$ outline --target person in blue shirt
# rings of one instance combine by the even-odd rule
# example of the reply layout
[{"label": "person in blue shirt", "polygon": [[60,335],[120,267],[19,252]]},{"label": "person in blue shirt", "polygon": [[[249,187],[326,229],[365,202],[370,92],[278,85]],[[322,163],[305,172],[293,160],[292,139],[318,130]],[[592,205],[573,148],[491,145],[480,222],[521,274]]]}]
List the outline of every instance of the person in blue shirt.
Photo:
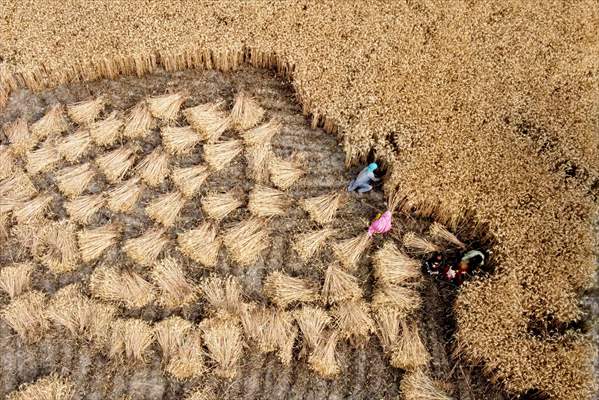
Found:
[{"label": "person in blue shirt", "polygon": [[375,163],[371,163],[361,171],[355,179],[351,181],[349,185],[347,190],[350,192],[357,191],[358,193],[362,193],[369,192],[373,188],[370,182],[371,180],[375,182],[380,180],[375,176],[374,172],[379,166]]}]

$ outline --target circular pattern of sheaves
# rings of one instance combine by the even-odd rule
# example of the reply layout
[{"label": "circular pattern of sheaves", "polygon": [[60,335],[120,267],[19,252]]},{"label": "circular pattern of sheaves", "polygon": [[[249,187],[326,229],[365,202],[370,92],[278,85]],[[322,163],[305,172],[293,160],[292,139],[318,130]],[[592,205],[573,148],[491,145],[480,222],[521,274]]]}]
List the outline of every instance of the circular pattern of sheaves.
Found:
[{"label": "circular pattern of sheaves", "polygon": [[[368,251],[372,240],[364,233],[341,240],[337,211],[348,199],[342,190],[329,191],[302,198],[292,189],[308,171],[322,166],[312,165],[300,154],[278,156],[271,143],[284,127],[280,121],[269,118],[255,100],[239,92],[230,112],[223,103],[202,104],[180,110],[186,99],[184,92],[145,99],[125,113],[106,111],[103,97],[72,105],[51,107],[42,119],[30,124],[20,118],[3,128],[9,144],[0,148],[3,239],[18,244],[12,251],[17,262],[3,267],[0,284],[13,300],[2,313],[11,327],[26,341],[37,341],[53,323],[62,326],[117,361],[145,362],[157,340],[165,372],[176,379],[194,379],[210,371],[222,378],[235,378],[245,347],[252,345],[262,353],[275,352],[284,366],[303,356],[314,371],[329,378],[342,371],[334,352],[340,339],[360,347],[376,332],[394,367],[415,370],[425,365],[429,357],[409,316],[421,302],[414,288],[419,279],[418,264],[387,242],[374,256],[378,284],[370,302],[366,302],[361,281],[354,276],[362,254]],[[298,258],[317,272],[311,274],[272,272],[257,287],[271,304],[251,300],[237,278],[215,274],[196,278],[189,267],[222,273],[235,268],[251,270],[265,252],[273,252],[272,226],[283,223],[294,238],[284,238]],[[56,274],[74,273],[84,265],[94,266],[89,281],[64,286],[49,299],[42,292],[26,290],[36,262]],[[139,318],[137,311],[153,303],[162,311],[153,324]],[[243,184],[231,187],[224,184],[230,174]],[[201,322],[195,306],[199,301],[204,305]],[[390,258],[400,259],[401,265],[389,265]],[[117,306],[130,312],[118,316]],[[217,177],[207,189],[210,176]]]}]

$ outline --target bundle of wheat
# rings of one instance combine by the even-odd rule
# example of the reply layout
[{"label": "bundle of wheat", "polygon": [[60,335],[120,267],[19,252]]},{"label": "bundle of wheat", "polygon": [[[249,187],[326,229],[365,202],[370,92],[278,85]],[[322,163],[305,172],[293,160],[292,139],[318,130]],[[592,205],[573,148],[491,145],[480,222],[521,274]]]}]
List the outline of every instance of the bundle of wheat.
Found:
[{"label": "bundle of wheat", "polygon": [[15,164],[15,159],[12,151],[9,146],[4,145],[0,145],[0,180],[10,177],[14,172],[16,167]]},{"label": "bundle of wheat", "polygon": [[38,140],[42,140],[47,137],[57,135],[68,130],[68,122],[64,113],[64,107],[60,104],[54,104],[44,116],[31,125],[31,132]]},{"label": "bundle of wheat", "polygon": [[362,290],[359,285],[356,277],[344,271],[335,264],[330,264],[325,274],[325,278],[321,294],[324,302],[327,304],[331,304],[353,299],[357,299],[362,297]]},{"label": "bundle of wheat", "polygon": [[184,110],[184,114],[188,123],[202,136],[203,140],[210,142],[216,142],[221,136],[231,125],[231,119],[221,110],[222,106],[222,103],[209,103],[207,104],[203,104]]},{"label": "bundle of wheat", "polygon": [[257,185],[250,191],[248,203],[248,207],[251,213],[259,217],[268,217],[280,215],[284,215],[286,213],[286,209],[291,205],[291,199],[286,194],[278,190],[260,185]]},{"label": "bundle of wheat", "polygon": [[197,289],[194,284],[189,281],[186,276],[181,265],[173,257],[166,257],[156,263],[152,271],[151,275],[155,285],[159,290],[160,294],[158,298],[158,303],[167,308],[175,308],[187,305],[194,301],[198,297]]},{"label": "bundle of wheat", "polygon": [[262,145],[250,146],[246,148],[246,158],[250,177],[256,182],[264,184],[268,181],[269,175],[268,167],[270,160],[274,155],[270,144],[264,144]]},{"label": "bundle of wheat", "polygon": [[300,278],[295,278],[277,271],[269,274],[265,279],[263,285],[263,289],[266,296],[275,304],[280,307],[284,308],[293,303],[298,302],[312,302],[318,300],[318,290],[312,283]]},{"label": "bundle of wheat", "polygon": [[402,331],[398,341],[391,352],[390,362],[393,367],[405,370],[413,370],[426,366],[430,358],[430,356],[419,334],[417,325],[413,323],[408,324],[407,322],[402,320],[401,322]]},{"label": "bundle of wheat", "polygon": [[183,93],[177,93],[173,94],[169,94],[153,97],[147,99],[148,108],[153,116],[159,119],[167,121],[172,121],[176,119],[182,104],[187,100],[187,95]]},{"label": "bundle of wheat", "polygon": [[257,343],[263,335],[264,324],[266,309],[263,305],[259,305],[253,302],[249,303],[242,303],[239,308],[239,316],[246,339],[253,341]]},{"label": "bundle of wheat", "polygon": [[235,278],[230,276],[226,279],[214,276],[213,276],[203,281],[200,286],[202,296],[208,303],[212,314],[226,313],[230,315],[238,315],[242,307],[242,289],[239,281]]},{"label": "bundle of wheat", "polygon": [[223,169],[239,154],[240,154],[243,148],[241,140],[230,140],[212,144],[207,144],[203,146],[204,154],[204,158],[207,163],[213,170],[218,171]]},{"label": "bundle of wheat", "polygon": [[425,239],[418,236],[413,232],[409,232],[403,236],[403,245],[407,248],[411,250],[414,254],[421,255],[438,252],[442,249],[433,243]]},{"label": "bundle of wheat", "polygon": [[64,168],[55,174],[55,178],[58,188],[65,196],[72,197],[78,196],[85,191],[87,187],[94,177],[95,173],[90,167],[90,163],[85,163],[80,165]]},{"label": "bundle of wheat", "polygon": [[377,334],[384,350],[389,353],[393,350],[399,339],[400,327],[400,322],[404,317],[404,313],[393,307],[380,307],[375,310],[375,320],[377,327]]},{"label": "bundle of wheat", "polygon": [[271,182],[277,187],[282,190],[285,190],[289,188],[298,181],[301,177],[305,175],[305,171],[297,167],[293,162],[284,160],[274,156],[270,161],[268,166]]},{"label": "bundle of wheat", "polygon": [[138,183],[141,178],[134,177],[107,192],[107,199],[106,204],[107,208],[116,213],[121,212],[123,213],[131,211],[134,207],[142,193],[143,189]]},{"label": "bundle of wheat", "polygon": [[204,364],[204,360],[202,342],[202,333],[196,330],[193,330],[186,335],[182,344],[179,349],[170,360],[164,370],[176,379],[183,380],[199,377],[203,375],[206,370]]},{"label": "bundle of wheat", "polygon": [[84,334],[87,339],[92,343],[93,347],[103,351],[108,347],[110,340],[110,332],[118,310],[112,305],[98,302],[90,300],[88,305],[90,317],[88,324],[88,328]]},{"label": "bundle of wheat", "polygon": [[36,189],[28,175],[21,171],[16,171],[10,178],[0,181],[0,212],[4,213],[12,210],[15,206],[28,200],[37,193],[37,189]]},{"label": "bundle of wheat", "polygon": [[41,194],[30,200],[23,203],[13,210],[13,216],[19,224],[29,224],[34,222],[43,217],[53,198],[48,194]]},{"label": "bundle of wheat", "polygon": [[417,310],[421,305],[421,297],[417,290],[412,288],[395,285],[377,285],[374,292],[372,304],[375,309],[381,308],[393,307],[407,314]]},{"label": "bundle of wheat", "polygon": [[145,362],[151,346],[154,341],[154,331],[151,325],[147,322],[140,319],[131,318],[133,319],[120,319],[116,320],[113,326],[111,340],[111,346],[109,354],[111,358],[122,359],[133,361]]},{"label": "bundle of wheat", "polygon": [[196,229],[189,230],[178,235],[177,240],[182,252],[196,262],[207,268],[213,268],[217,265],[219,251],[221,246],[221,240],[216,237],[217,233],[216,225],[208,222],[201,225]]},{"label": "bundle of wheat", "polygon": [[335,354],[338,338],[337,332],[332,331],[329,336],[328,339],[320,341],[315,349],[310,355],[309,360],[310,368],[325,378],[330,378],[338,374],[340,370]]},{"label": "bundle of wheat", "polygon": [[142,160],[136,167],[136,171],[143,181],[150,186],[156,187],[162,184],[169,173],[170,169],[168,155],[160,147],[156,147],[153,151]]},{"label": "bundle of wheat", "polygon": [[125,306],[129,308],[140,308],[149,304],[155,299],[155,295],[153,286],[138,274],[132,271],[126,272],[120,272],[115,269],[103,266],[95,269],[90,279],[89,288],[93,296],[104,301],[111,301]]},{"label": "bundle of wheat", "polygon": [[177,127],[171,126],[166,126],[161,129],[162,142],[169,153],[173,155],[180,155],[189,154],[202,139],[190,126]]},{"label": "bundle of wheat", "polygon": [[444,241],[452,244],[462,249],[465,249],[465,244],[458,239],[455,235],[448,231],[446,227],[436,222],[434,222],[429,229],[429,234],[434,238],[440,239]]},{"label": "bundle of wheat", "polygon": [[60,161],[60,156],[54,142],[49,139],[43,143],[39,149],[26,153],[26,170],[31,174],[35,174],[49,170]]},{"label": "bundle of wheat", "polygon": [[117,117],[117,113],[113,111],[106,119],[91,123],[89,127],[89,134],[94,143],[101,146],[109,146],[117,142],[120,137],[120,130],[123,125],[123,121]]},{"label": "bundle of wheat", "polygon": [[224,233],[224,242],[232,257],[235,261],[243,266],[248,266],[255,262],[264,250],[268,248],[269,244],[269,234],[266,223],[262,220],[255,218],[252,218],[238,223]]},{"label": "bundle of wheat", "polygon": [[420,272],[420,268],[421,264],[419,260],[411,258],[402,252],[398,250],[393,242],[387,241],[374,255],[373,259],[374,263],[374,275],[380,284],[400,284],[408,282],[412,283],[419,280],[422,276]]},{"label": "bundle of wheat", "polygon": [[331,322],[331,318],[326,310],[316,307],[305,305],[303,305],[301,309],[295,311],[295,318],[302,333],[305,344],[310,350],[314,350],[323,339],[322,334],[324,330]]},{"label": "bundle of wheat", "polygon": [[67,329],[72,336],[81,336],[87,328],[91,319],[91,310],[89,306],[90,300],[82,295],[80,284],[70,284],[58,290],[52,297],[47,311],[49,319],[56,324],[60,325]]},{"label": "bundle of wheat", "polygon": [[71,120],[80,125],[89,124],[96,120],[99,115],[103,109],[105,105],[105,99],[101,96],[93,100],[85,101],[69,105],[67,105],[67,113]]},{"label": "bundle of wheat", "polygon": [[301,200],[300,205],[309,215],[312,220],[322,225],[332,222],[341,203],[341,194],[337,192],[332,192],[332,193]]},{"label": "bundle of wheat", "polygon": [[31,273],[35,267],[29,263],[15,263],[0,269],[0,290],[4,292],[12,299],[13,299],[23,293],[30,288],[31,280]]},{"label": "bundle of wheat", "polygon": [[69,162],[75,162],[88,153],[91,147],[91,137],[88,129],[79,129],[78,131],[63,138],[57,142],[57,149],[60,156]]},{"label": "bundle of wheat", "polygon": [[289,365],[292,357],[292,348],[298,333],[296,328],[293,323],[294,317],[292,313],[285,311],[273,309],[266,309],[262,314],[262,328],[259,332],[258,343],[260,351],[264,353],[276,351],[283,365]]},{"label": "bundle of wheat", "polygon": [[123,249],[128,256],[133,260],[143,265],[151,265],[155,261],[165,245],[168,243],[168,239],[163,236],[164,232],[164,229],[153,229],[145,232],[140,236],[135,238],[129,239],[124,244]]},{"label": "bundle of wheat", "polygon": [[19,118],[14,121],[3,126],[3,131],[8,139],[10,148],[14,155],[21,156],[29,152],[38,143],[38,139],[30,133],[27,122],[24,118]]},{"label": "bundle of wheat", "polygon": [[10,393],[7,397],[7,400],[71,400],[75,394],[75,389],[73,384],[65,379],[61,378],[56,375],[48,375],[50,376],[43,377],[32,383],[26,384],[20,387],[18,391]]},{"label": "bundle of wheat", "polygon": [[197,389],[189,396],[184,399],[186,400],[219,400],[219,398],[215,393],[215,392],[212,387],[206,386],[208,387],[202,387],[198,389]]},{"label": "bundle of wheat", "polygon": [[271,143],[273,137],[280,132],[282,127],[282,123],[277,120],[273,119],[268,122],[252,129],[246,132],[242,135],[244,141],[247,146],[259,146]]},{"label": "bundle of wheat", "polygon": [[368,303],[361,299],[357,300],[351,300],[347,302],[340,303],[331,311],[334,319],[336,328],[342,339],[351,339],[354,344],[360,346],[364,344],[375,330],[373,321],[370,315],[370,308]]},{"label": "bundle of wheat", "polygon": [[95,213],[99,211],[105,204],[105,198],[100,194],[94,194],[90,195],[87,195],[75,198],[64,203],[64,206],[68,214],[73,221],[83,224],[88,224]]},{"label": "bundle of wheat", "polygon": [[241,329],[236,321],[226,318],[212,318],[203,320],[200,326],[204,335],[204,342],[208,350],[208,355],[212,361],[216,364],[215,373],[222,378],[233,379],[237,374],[238,364],[241,359],[243,350],[243,342]]},{"label": "bundle of wheat", "polygon": [[183,195],[177,191],[166,193],[159,196],[148,204],[145,209],[146,213],[149,217],[167,227],[173,226],[178,216],[186,201]]},{"label": "bundle of wheat", "polygon": [[203,183],[205,182],[209,175],[208,167],[204,165],[200,164],[196,166],[176,168],[171,172],[171,178],[176,187],[187,197],[190,198],[194,196],[199,190]]},{"label": "bundle of wheat", "polygon": [[145,101],[142,100],[133,107],[124,123],[123,136],[130,139],[138,139],[145,138],[151,131],[154,126],[154,121],[151,113]]},{"label": "bundle of wheat", "polygon": [[233,127],[238,130],[247,130],[257,125],[262,119],[264,115],[264,109],[260,107],[255,100],[244,92],[242,91],[235,96],[234,103],[230,116]]},{"label": "bundle of wheat", "polygon": [[233,190],[225,193],[210,193],[205,195],[201,200],[202,208],[205,213],[212,219],[219,221],[223,219],[232,212],[241,206],[244,202],[239,198],[241,194]]},{"label": "bundle of wheat", "polygon": [[46,300],[45,294],[37,291],[28,291],[14,299],[0,311],[2,317],[5,321],[17,334],[22,339],[28,342],[34,342],[40,339],[42,335],[48,328]]},{"label": "bundle of wheat", "polygon": [[124,146],[116,149],[96,158],[96,163],[101,171],[106,177],[109,183],[115,183],[121,180],[127,172],[133,165],[135,162],[135,158],[133,150],[129,146]]},{"label": "bundle of wheat", "polygon": [[371,242],[371,238],[368,233],[364,233],[352,238],[333,243],[332,247],[335,255],[344,267],[350,270],[355,270],[362,255],[366,250]]},{"label": "bundle of wheat", "polygon": [[120,230],[118,226],[114,224],[109,224],[97,228],[87,229],[78,232],[78,241],[79,249],[81,253],[81,257],[84,262],[88,262],[99,258],[105,250],[116,243],[120,233]]},{"label": "bundle of wheat", "polygon": [[417,368],[417,370],[409,372],[402,377],[400,388],[402,399],[409,400],[452,400],[453,398],[449,396],[436,386],[434,382],[427,376],[423,370]]},{"label": "bundle of wheat", "polygon": [[172,316],[161,321],[155,325],[155,335],[162,352],[163,359],[167,361],[179,351],[185,339],[186,334],[192,329],[193,325],[190,321],[183,319],[178,316]]},{"label": "bundle of wheat", "polygon": [[40,260],[42,264],[48,267],[51,272],[60,273],[72,271],[78,267],[80,257],[75,234],[76,226],[69,221],[62,221],[48,224],[42,228],[38,234],[38,243],[35,244],[35,248],[32,252],[34,256]]},{"label": "bundle of wheat", "polygon": [[293,244],[293,248],[298,254],[302,260],[307,261],[318,254],[323,247],[327,239],[337,231],[329,228],[323,228],[323,229],[302,233],[295,236]]}]

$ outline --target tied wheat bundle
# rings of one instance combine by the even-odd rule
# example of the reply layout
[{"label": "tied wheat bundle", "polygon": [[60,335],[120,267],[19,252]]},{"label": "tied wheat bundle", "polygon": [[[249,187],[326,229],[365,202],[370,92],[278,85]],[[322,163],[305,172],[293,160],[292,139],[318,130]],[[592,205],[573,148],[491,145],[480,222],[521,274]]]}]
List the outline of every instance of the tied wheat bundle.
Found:
[{"label": "tied wheat bundle", "polygon": [[323,228],[323,229],[302,233],[295,236],[293,244],[293,247],[303,261],[307,261],[313,257],[318,255],[319,252],[323,247],[327,239],[337,231],[329,228]]},{"label": "tied wheat bundle", "polygon": [[186,277],[182,267],[173,257],[166,257],[156,263],[152,271],[152,278],[156,287],[158,287],[160,294],[158,298],[159,304],[167,308],[176,308],[188,305],[197,299],[197,289]]},{"label": "tied wheat bundle", "polygon": [[421,277],[420,267],[421,265],[420,261],[409,257],[398,249],[392,242],[385,242],[382,248],[377,251],[374,256],[374,275],[378,282],[382,284],[402,284],[408,282],[417,282]]},{"label": "tied wheat bundle", "polygon": [[213,268],[217,265],[219,251],[221,246],[221,240],[217,236],[217,232],[216,225],[212,223],[204,223],[195,229],[179,234],[177,240],[182,252],[196,262],[207,268]]},{"label": "tied wheat bundle", "polygon": [[203,298],[208,302],[210,312],[213,314],[227,314],[235,316],[240,314],[242,306],[242,289],[238,279],[229,276],[226,280],[216,276],[212,276],[201,283],[200,287]]},{"label": "tied wheat bundle", "polygon": [[78,131],[61,139],[57,144],[57,149],[60,156],[69,162],[75,162],[89,153],[91,142],[91,137],[88,129],[79,129]]},{"label": "tied wheat bundle", "polygon": [[122,179],[135,162],[135,158],[133,150],[127,146],[123,146],[96,158],[96,163],[101,172],[104,174],[109,183],[116,183]]},{"label": "tied wheat bundle", "polygon": [[406,321],[401,321],[402,332],[396,345],[391,352],[390,362],[393,367],[405,370],[414,370],[418,368],[426,366],[430,358],[430,356],[419,334],[417,325],[414,323],[407,324]]},{"label": "tied wheat bundle", "polygon": [[375,332],[374,323],[370,315],[370,307],[363,299],[352,300],[338,304],[332,311],[335,324],[341,338],[351,340],[355,345],[362,346],[369,338],[371,334]]},{"label": "tied wheat bundle", "polygon": [[292,162],[281,159],[277,157],[273,157],[270,161],[268,166],[271,182],[278,188],[285,191],[298,181],[301,177],[305,175],[305,171],[299,168]]},{"label": "tied wheat bundle", "polygon": [[41,194],[30,200],[22,203],[13,210],[13,216],[18,224],[30,224],[40,220],[48,209],[52,200],[52,196],[48,194]]},{"label": "tied wheat bundle", "polygon": [[16,167],[15,164],[15,159],[12,151],[9,146],[4,145],[0,145],[0,180],[7,178],[13,175]]},{"label": "tied wheat bundle", "polygon": [[83,224],[88,224],[93,216],[105,205],[105,198],[100,194],[93,194],[79,197],[64,203],[64,206],[68,214],[73,221]]},{"label": "tied wheat bundle", "polygon": [[338,374],[340,370],[335,353],[338,339],[338,333],[333,331],[326,340],[321,341],[309,357],[309,362],[310,368],[325,378],[330,378]]},{"label": "tied wheat bundle", "polygon": [[274,156],[271,144],[267,142],[267,144],[246,147],[246,158],[250,177],[257,183],[265,184],[268,180],[269,176],[268,166],[272,157]]},{"label": "tied wheat bundle", "polygon": [[239,363],[243,353],[243,341],[241,328],[235,321],[228,319],[213,318],[204,320],[200,325],[203,332],[204,342],[208,350],[208,356],[216,365],[215,372],[217,376],[227,379],[233,379],[237,375]]},{"label": "tied wheat bundle", "polygon": [[110,330],[112,327],[118,310],[113,305],[105,304],[91,300],[88,305],[90,317],[88,324],[88,328],[84,335],[91,343],[93,348],[104,352],[108,347],[110,340]]},{"label": "tied wheat bundle", "polygon": [[453,398],[449,396],[436,386],[432,379],[427,376],[423,370],[420,369],[409,372],[402,377],[400,388],[402,399],[409,400],[452,400]]},{"label": "tied wheat bundle", "polygon": [[36,137],[30,133],[27,122],[24,118],[19,118],[14,121],[3,126],[4,133],[8,139],[10,148],[14,155],[19,156],[24,155],[34,148],[38,141]]},{"label": "tied wheat bundle", "polygon": [[37,193],[36,189],[28,175],[20,171],[16,171],[11,177],[0,182],[0,214],[6,213],[14,209],[23,206],[21,205]]},{"label": "tied wheat bundle", "polygon": [[58,325],[62,326],[68,330],[71,335],[76,336],[82,336],[88,328],[89,323],[92,317],[90,314],[89,299],[83,296],[79,284],[70,284],[57,291],[51,299],[48,309],[48,316],[51,321]]},{"label": "tied wheat bundle", "polygon": [[41,263],[49,268],[49,270],[55,273],[60,273],[72,271],[78,267],[80,256],[75,235],[76,227],[70,221],[63,221],[47,224],[40,229],[38,240],[34,247],[33,255],[40,260]]},{"label": "tied wheat bundle", "polygon": [[113,111],[106,119],[91,123],[89,127],[89,134],[94,143],[101,146],[108,146],[112,145],[118,141],[120,137],[120,130],[123,125],[123,121],[117,117],[117,113]]},{"label": "tied wheat bundle", "polygon": [[201,331],[193,330],[186,335],[180,348],[175,355],[171,358],[166,367],[165,371],[176,379],[181,380],[185,380],[200,377],[205,373],[206,369],[204,365],[204,353],[202,345],[203,344]]},{"label": "tied wheat bundle", "polygon": [[327,269],[321,295],[325,304],[332,304],[342,302],[353,299],[357,299],[362,297],[362,291],[359,285],[356,277],[344,271],[335,264],[331,264]]},{"label": "tied wheat bundle", "polygon": [[372,302],[373,307],[376,309],[381,308],[394,307],[407,314],[417,310],[421,305],[421,297],[417,290],[396,285],[377,285],[375,291]]},{"label": "tied wheat bundle", "polygon": [[93,296],[104,301],[114,302],[129,308],[141,308],[151,303],[155,297],[153,286],[138,274],[134,272],[120,272],[115,269],[104,267],[100,267],[95,269],[91,277],[89,287]]},{"label": "tied wheat bundle", "polygon": [[400,331],[400,321],[402,321],[404,317],[404,313],[394,307],[390,307],[380,307],[375,310],[375,319],[377,330],[377,335],[385,352],[390,353],[398,342]]},{"label": "tied wheat bundle", "polygon": [[332,222],[341,204],[341,193],[336,192],[306,199],[300,201],[300,205],[309,215],[312,220],[322,225],[325,225]]},{"label": "tied wheat bundle", "polygon": [[183,93],[177,93],[173,94],[166,94],[161,96],[151,97],[147,99],[148,107],[153,117],[166,121],[172,121],[176,119],[182,105],[187,100],[187,95]]},{"label": "tied wheat bundle", "polygon": [[88,186],[93,179],[95,175],[94,171],[90,167],[90,163],[85,163],[80,165],[64,168],[56,173],[55,178],[59,190],[67,197],[74,197],[78,196],[85,191]]},{"label": "tied wheat bundle", "polygon": [[105,100],[101,95],[99,97],[93,100],[86,101],[75,103],[76,104],[67,105],[67,113],[71,120],[80,125],[84,125],[92,123],[99,116],[103,109],[105,105]]},{"label": "tied wheat bundle", "polygon": [[155,125],[152,115],[145,101],[139,101],[131,110],[125,122],[123,130],[123,137],[130,139],[141,139],[147,137]]},{"label": "tied wheat bundle", "polygon": [[262,220],[255,218],[251,218],[240,222],[228,230],[224,236],[224,242],[226,247],[229,251],[234,261],[243,266],[248,266],[255,262],[263,251],[269,247],[269,235],[266,223]]},{"label": "tied wheat bundle", "polygon": [[371,238],[366,232],[353,238],[346,239],[333,244],[332,246],[334,254],[344,267],[352,271],[356,269],[362,255],[366,250],[371,242]]},{"label": "tied wheat bundle", "polygon": [[6,400],[71,400],[75,393],[75,389],[72,383],[65,379],[53,374],[39,379],[37,381],[19,387],[19,390],[11,393],[7,396]]},{"label": "tied wheat bundle", "polygon": [[222,103],[206,103],[185,110],[184,114],[188,123],[192,126],[194,130],[200,134],[203,140],[211,143],[216,142],[231,125],[231,120],[222,109]]},{"label": "tied wheat bundle", "polygon": [[28,290],[31,284],[31,274],[35,267],[30,263],[15,263],[0,269],[0,290],[6,293],[11,300]]},{"label": "tied wheat bundle", "polygon": [[89,262],[98,258],[103,254],[105,250],[116,243],[120,233],[118,226],[114,224],[109,224],[97,228],[81,230],[78,234],[78,242],[82,260],[85,262]]},{"label": "tied wheat bundle", "polygon": [[31,174],[35,174],[51,170],[60,160],[60,156],[55,143],[49,139],[43,143],[39,149],[26,153],[26,170]]},{"label": "tied wheat bundle", "polygon": [[403,236],[403,245],[407,248],[411,250],[414,254],[421,255],[429,254],[431,253],[438,252],[442,249],[433,243],[425,239],[418,236],[413,232],[409,232]]},{"label": "tied wheat bundle", "polygon": [[181,155],[185,155],[191,153],[196,145],[203,139],[189,126],[178,127],[166,126],[161,128],[162,141],[167,151],[174,156]]},{"label": "tied wheat bundle", "polygon": [[241,206],[243,203],[239,198],[239,194],[232,190],[225,193],[214,193],[208,194],[201,199],[202,210],[212,219],[216,221],[219,221],[223,219],[232,212]]},{"label": "tied wheat bundle", "polygon": [[301,278],[295,278],[276,271],[269,274],[264,281],[263,288],[265,294],[273,303],[280,307],[284,308],[293,303],[298,302],[312,302],[318,300],[318,292],[314,285]]},{"label": "tied wheat bundle", "polygon": [[281,131],[282,126],[281,122],[275,119],[273,119],[268,122],[252,129],[246,132],[242,136],[244,141],[247,146],[260,146],[271,143],[273,137]]},{"label": "tied wheat bundle", "polygon": [[140,178],[134,177],[107,192],[107,208],[116,213],[120,212],[124,213],[132,210],[140,197],[143,190],[139,182]]},{"label": "tied wheat bundle", "polygon": [[259,350],[263,353],[272,352],[276,351],[279,358],[283,365],[287,366],[291,363],[293,345],[298,334],[297,328],[293,325],[294,319],[293,315],[289,312],[272,309],[265,309],[261,314],[262,321],[261,324],[263,328],[259,330],[258,341]]},{"label": "tied wheat bundle", "polygon": [[54,104],[43,117],[31,125],[31,132],[38,140],[42,140],[48,137],[58,135],[68,130],[68,123],[64,111],[64,107],[60,104]]},{"label": "tied wheat bundle", "polygon": [[169,227],[173,226],[179,214],[185,203],[185,199],[182,194],[177,191],[161,195],[152,201],[145,209],[147,215],[152,219],[160,223],[165,227]]},{"label": "tied wheat bundle", "polygon": [[304,342],[308,349],[315,350],[319,343],[323,341],[323,333],[325,329],[331,322],[331,317],[329,316],[327,311],[321,308],[305,305],[300,309],[295,311],[295,318],[302,333],[304,340]]},{"label": "tied wheat bundle", "polygon": [[259,341],[263,334],[264,326],[264,322],[266,310],[262,304],[260,306],[253,302],[250,303],[241,303],[239,310],[239,316],[243,329],[244,334],[247,339],[255,342]]},{"label": "tied wheat bundle", "polygon": [[284,193],[276,189],[271,188],[259,185],[256,185],[250,192],[249,196],[248,207],[251,213],[259,217],[265,217],[280,216],[285,214],[287,209],[291,203],[291,199]]},{"label": "tied wheat bundle", "polygon": [[194,165],[196,166],[176,168],[172,171],[171,178],[176,187],[188,198],[193,197],[199,190],[210,174],[207,167],[203,165]]},{"label": "tied wheat bundle", "polygon": [[258,105],[258,103],[251,97],[241,90],[235,97],[234,104],[230,115],[232,126],[236,129],[242,131],[255,127],[262,119],[264,115],[264,109]]},{"label": "tied wheat bundle", "polygon": [[123,249],[131,259],[143,265],[150,265],[155,261],[165,245],[168,243],[168,239],[163,236],[164,232],[164,229],[153,229],[147,231],[139,237],[133,238],[126,241],[123,247]]},{"label": "tied wheat bundle", "polygon": [[215,171],[219,171],[223,169],[239,154],[240,154],[243,148],[241,140],[230,140],[228,141],[211,144],[206,144],[204,147],[204,157],[208,165]]},{"label": "tied wheat bundle", "polygon": [[48,320],[46,302],[46,298],[43,293],[36,291],[29,291],[14,299],[1,310],[1,315],[10,328],[14,330],[21,339],[27,342],[32,343],[38,341],[49,327]]},{"label": "tied wheat bundle", "polygon": [[168,175],[170,171],[168,156],[160,147],[156,147],[153,151],[142,160],[136,167],[137,175],[147,184],[152,187],[156,187],[160,186]]},{"label": "tied wheat bundle", "polygon": [[461,249],[465,249],[465,244],[458,239],[455,235],[448,231],[446,227],[436,222],[434,222],[429,229],[429,234],[434,238],[440,239],[446,242],[453,244]]},{"label": "tied wheat bundle", "polygon": [[147,322],[140,319],[133,318],[131,319],[119,319],[115,321],[112,331],[110,351],[109,356],[114,359],[142,362],[146,362],[147,357],[154,339],[154,331],[151,325]]},{"label": "tied wheat bundle", "polygon": [[193,323],[178,316],[172,316],[161,321],[155,325],[155,336],[161,350],[163,358],[166,361],[175,356],[182,346],[188,332],[193,329]]}]

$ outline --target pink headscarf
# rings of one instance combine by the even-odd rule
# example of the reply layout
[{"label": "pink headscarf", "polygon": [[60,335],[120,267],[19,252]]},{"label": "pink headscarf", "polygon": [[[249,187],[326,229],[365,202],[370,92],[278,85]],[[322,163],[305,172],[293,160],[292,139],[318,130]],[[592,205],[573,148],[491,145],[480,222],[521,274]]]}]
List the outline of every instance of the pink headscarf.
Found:
[{"label": "pink headscarf", "polygon": [[376,233],[386,233],[391,230],[392,226],[392,215],[390,211],[385,211],[380,217],[376,218],[372,222],[368,230],[368,235],[371,236]]}]

